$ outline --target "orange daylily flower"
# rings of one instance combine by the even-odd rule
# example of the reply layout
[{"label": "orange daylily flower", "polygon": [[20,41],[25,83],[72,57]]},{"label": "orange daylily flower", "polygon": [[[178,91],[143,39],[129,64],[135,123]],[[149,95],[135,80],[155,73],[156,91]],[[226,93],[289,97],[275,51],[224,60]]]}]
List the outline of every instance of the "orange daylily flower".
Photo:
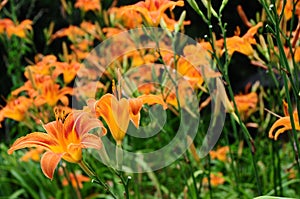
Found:
[{"label": "orange daylily flower", "polygon": [[40,91],[41,93],[36,97],[35,102],[36,105],[39,106],[46,103],[53,107],[54,106],[56,105],[58,101],[61,101],[64,105],[68,105],[69,101],[66,95],[68,94],[72,94],[73,93],[73,89],[69,87],[64,87],[60,89],[60,86],[53,81],[54,80],[49,79],[49,80],[44,82],[42,86]]},{"label": "orange daylily flower", "polygon": [[128,128],[129,123],[130,119],[136,127],[139,127],[140,116],[140,112],[143,104],[153,105],[154,104],[162,104],[165,110],[167,107],[162,98],[158,96],[154,95],[143,95],[136,98],[128,99],[122,98],[118,100],[114,95],[110,94],[106,94],[99,99],[99,100],[95,102],[95,110],[96,114],[104,119],[108,126],[113,137],[119,146],[124,138],[124,137]]},{"label": "orange daylily flower", "polygon": [[7,18],[3,18],[5,19],[0,19],[0,34],[4,33],[7,29],[8,27],[13,26],[14,26],[14,24],[12,20]]},{"label": "orange daylily flower", "polygon": [[146,1],[141,1],[133,5],[124,7],[127,9],[134,10],[142,14],[142,15],[149,26],[157,26],[160,22],[161,18],[166,10],[169,8],[170,10],[174,9],[175,6],[184,6],[184,1],[180,0],[179,1],[161,0],[144,0]]},{"label": "orange daylily flower", "polygon": [[109,38],[113,36],[123,32],[125,30],[119,29],[121,28],[108,27],[104,27],[102,30],[106,37]]},{"label": "orange daylily flower", "polygon": [[[278,136],[288,130],[292,130],[291,120],[290,116],[288,112],[288,105],[284,100],[283,104],[284,110],[284,114],[285,116],[280,118],[274,123],[269,131],[269,138],[276,140],[278,139]],[[299,122],[298,113],[296,109],[293,113],[294,125],[295,123],[295,129],[299,131],[300,130],[300,126]],[[274,129],[277,129],[274,135],[273,132],[276,130]]]},{"label": "orange daylily flower", "polygon": [[52,40],[63,37],[67,36],[69,40],[73,42],[74,43],[78,42],[77,39],[78,38],[83,38],[85,36],[86,32],[80,28],[72,25],[67,28],[64,28],[59,30],[54,34],[51,37]]},{"label": "orange daylily flower", "polygon": [[74,7],[79,8],[86,12],[90,10],[93,11],[100,10],[100,1],[98,0],[77,0]]},{"label": "orange daylily flower", "polygon": [[84,21],[80,24],[80,28],[91,35],[95,36],[96,37],[98,33],[97,32],[97,26],[94,24],[88,21]]},{"label": "orange daylily flower", "polygon": [[61,62],[57,64],[55,69],[54,72],[54,76],[59,76],[59,74],[63,74],[63,77],[64,83],[68,84],[69,83],[74,79],[77,73],[81,66],[80,63],[73,61],[71,63]]},{"label": "orange daylily flower", "polygon": [[246,55],[251,56],[254,52],[253,48],[252,48],[251,44],[256,44],[256,40],[254,39],[254,35],[256,34],[258,29],[264,25],[262,24],[264,23],[260,22],[258,24],[250,28],[247,32],[243,37],[235,36],[234,36],[230,38],[226,38],[228,52],[230,56],[231,55],[236,51]]},{"label": "orange daylily flower", "polygon": [[[223,177],[223,174],[220,172],[216,173],[217,174],[211,173],[210,176],[210,182],[212,186],[216,186],[224,184],[225,180]],[[206,176],[204,179],[203,177],[203,182],[204,184],[208,184],[208,179]]]},{"label": "orange daylily flower", "polygon": [[[188,81],[191,85],[192,87],[196,87],[200,88],[204,81],[204,80],[201,75],[197,70],[191,63],[191,62],[185,59],[185,57],[179,57],[177,61],[177,66],[176,68],[178,73],[183,76],[184,79]],[[174,59],[174,55],[171,53],[163,53],[163,59],[164,61],[167,65],[171,65],[174,69],[175,68]]]},{"label": "orange daylily flower", "polygon": [[[284,3],[286,3],[284,9],[284,15],[286,20],[290,20],[292,17],[293,13],[293,9],[294,5],[292,4],[295,4],[295,14],[299,16],[300,18],[300,5],[299,1],[295,0],[288,0]],[[284,2],[283,0],[280,0],[279,7],[278,5],[277,12],[279,14],[281,14],[283,8]]]},{"label": "orange daylily flower", "polygon": [[[5,119],[3,118],[9,118],[19,122],[24,120],[25,117],[28,110],[32,104],[32,99],[28,98],[24,96],[21,96],[17,98],[12,98],[7,102],[6,106],[1,109],[0,112],[0,122],[1,122]],[[1,123],[0,125],[1,128]]]},{"label": "orange daylily flower", "polygon": [[219,148],[215,151],[210,151],[210,153],[209,153],[212,159],[217,159],[223,162],[225,162],[227,159],[227,154],[229,150],[229,147],[227,146],[222,147]]},{"label": "orange daylily flower", "polygon": [[258,96],[256,92],[251,92],[251,93],[243,95],[237,95],[234,97],[237,107],[238,110],[241,115],[244,119],[251,115],[255,110],[258,100]]},{"label": "orange daylily flower", "polygon": [[26,31],[31,30],[32,30],[32,21],[27,19],[23,21],[18,25],[12,26],[7,27],[7,34],[9,38],[13,35],[15,35],[21,38],[25,38],[26,36]]},{"label": "orange daylily flower", "polygon": [[0,19],[0,34],[4,32],[7,34],[8,38],[11,38],[12,35],[15,35],[21,38],[25,38],[26,36],[26,31],[31,30],[32,30],[32,21],[27,19],[23,21],[19,24],[18,25],[14,24],[14,22],[10,19],[6,18],[4,19]]},{"label": "orange daylily flower", "polygon": [[145,64],[148,64],[153,63],[157,60],[158,56],[159,55],[155,53],[150,51],[151,52],[149,52],[142,50],[138,50],[140,51],[135,51],[128,53],[127,52],[127,56],[132,58],[131,65],[133,67],[141,66]]},{"label": "orange daylily flower", "polygon": [[[74,188],[78,188],[77,185],[78,183],[79,188],[82,188],[83,186],[83,182],[89,182],[91,179],[90,178],[79,173],[76,173],[75,175],[72,173],[70,173],[69,177],[72,185]],[[62,181],[62,185],[65,186],[67,186],[69,183],[67,179],[65,177]]]},{"label": "orange daylily flower", "polygon": [[131,29],[140,27],[142,23],[142,19],[141,14],[133,10],[128,10],[125,5],[124,7],[118,7],[120,8],[114,7],[110,8],[108,12],[110,16],[113,16],[114,22],[122,24],[123,27],[127,29]]},{"label": "orange daylily flower", "polygon": [[144,94],[148,94],[152,93],[156,91],[156,88],[154,83],[146,83],[140,86],[138,86],[138,89],[139,93]]},{"label": "orange daylily flower", "polygon": [[40,155],[44,152],[44,148],[42,147],[35,147],[37,148],[32,148],[22,156],[20,160],[26,162],[28,162],[30,159],[37,162],[40,160]]},{"label": "orange daylily flower", "polygon": [[73,163],[77,163],[81,162],[82,158],[82,149],[89,148],[100,149],[102,146],[101,140],[97,135],[87,133],[91,130],[99,127],[102,128],[102,134],[104,135],[106,131],[101,122],[97,119],[92,116],[89,112],[85,111],[74,111],[68,114],[67,117],[61,117],[60,115],[61,111],[56,111],[56,121],[51,122],[47,124],[43,125],[46,133],[38,132],[34,132],[22,137],[17,139],[13,144],[8,151],[9,154],[11,154],[16,150],[29,147],[35,147],[39,146],[47,150],[43,155],[41,159],[41,167],[44,174],[48,178],[52,179],[56,167],[61,159]]}]

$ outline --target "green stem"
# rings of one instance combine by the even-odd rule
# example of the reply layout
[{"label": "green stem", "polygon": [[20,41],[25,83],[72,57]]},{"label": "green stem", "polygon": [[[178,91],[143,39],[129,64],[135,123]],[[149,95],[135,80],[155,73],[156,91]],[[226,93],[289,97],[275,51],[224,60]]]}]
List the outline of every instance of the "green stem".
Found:
[{"label": "green stem", "polygon": [[124,195],[126,199],[129,199],[130,198],[129,191],[129,181],[131,180],[131,176],[129,176],[128,175],[127,180],[125,180],[121,172],[119,172],[115,170],[114,171],[116,174],[120,179],[122,184],[123,184],[125,192]]},{"label": "green stem", "polygon": [[121,170],[122,168],[123,156],[123,152],[121,144],[117,144],[116,147],[116,162],[117,170]]},{"label": "green stem", "polygon": [[111,196],[115,199],[117,199],[116,195],[113,193],[109,186],[100,179],[86,164],[82,159],[78,164],[81,168],[89,177],[93,179],[93,181],[103,186],[107,192],[111,194]]},{"label": "green stem", "polygon": [[272,142],[272,146],[271,155],[272,159],[273,171],[273,186],[275,191],[275,195],[278,195],[276,187],[277,187],[277,179],[276,181],[277,177],[277,172],[278,174],[277,169],[277,167],[275,163],[275,156],[274,154],[276,150],[277,152],[275,145],[274,147],[275,143],[276,142]]},{"label": "green stem", "polygon": [[228,131],[225,131],[225,135],[226,133],[225,137],[226,145],[229,146],[229,153],[231,161],[230,162],[230,166],[234,174],[235,184],[236,182],[236,188],[235,188],[238,192],[240,198],[239,183],[238,176],[237,171],[238,171],[235,167],[235,163],[234,158],[232,152],[232,148],[230,147],[229,138]]}]

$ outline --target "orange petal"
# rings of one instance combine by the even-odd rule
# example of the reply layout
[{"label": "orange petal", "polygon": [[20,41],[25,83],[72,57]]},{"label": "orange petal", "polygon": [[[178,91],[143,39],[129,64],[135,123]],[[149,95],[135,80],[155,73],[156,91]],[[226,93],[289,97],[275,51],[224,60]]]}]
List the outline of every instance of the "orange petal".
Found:
[{"label": "orange petal", "polygon": [[[275,139],[273,135],[274,130],[281,127],[284,127],[285,130],[290,130],[291,128],[291,124],[290,117],[288,116],[280,118],[279,118],[272,126],[270,130],[269,131],[269,138],[273,138]],[[280,130],[278,135],[278,132],[275,133],[276,138],[277,140],[277,138],[281,132],[282,134],[283,132],[284,131]]]},{"label": "orange petal", "polygon": [[62,155],[61,154],[57,154],[50,151],[48,151],[42,156],[41,161],[41,167],[44,174],[44,175],[52,180],[55,169],[56,168],[58,164],[61,159]]},{"label": "orange petal", "polygon": [[287,105],[286,101],[283,101],[283,111],[285,116],[289,116],[288,107],[288,103]]},{"label": "orange petal", "polygon": [[103,125],[101,121],[93,116],[92,114],[88,112],[81,111],[77,113],[76,113],[74,117],[76,117],[75,123],[74,124],[76,131],[79,135],[79,137],[81,137],[83,136],[93,129],[97,128],[101,128],[102,130],[102,134],[104,135],[106,134],[106,130]]},{"label": "orange petal", "polygon": [[106,94],[100,98],[96,104],[96,113],[102,117],[104,119],[108,126],[113,137],[117,142],[121,142],[123,139],[128,128],[129,122],[129,104],[127,100],[123,98],[118,101],[114,95],[108,94]]},{"label": "orange petal", "polygon": [[82,160],[82,145],[81,143],[77,144],[73,143],[70,143],[67,147],[67,152],[61,157],[65,160],[72,163],[77,163]]},{"label": "orange petal", "polygon": [[90,148],[99,149],[97,150],[101,149],[102,145],[102,143],[101,139],[97,136],[93,134],[87,134],[82,137],[81,143],[83,146],[83,148]]},{"label": "orange petal", "polygon": [[154,104],[161,104],[165,110],[167,108],[167,104],[166,104],[161,96],[149,94],[150,95],[144,95],[140,96],[137,98],[129,99],[130,114],[130,118],[136,127],[137,128],[139,127],[140,113],[141,107],[142,109],[143,104],[153,105]]},{"label": "orange petal", "polygon": [[162,105],[164,109],[167,109],[167,105],[164,101],[162,97],[162,96],[155,95],[149,94],[151,95],[143,95],[138,97],[138,99],[141,99],[144,105],[145,104],[151,105],[155,104],[159,104]]},{"label": "orange petal", "polygon": [[13,144],[8,151],[8,154],[11,154],[16,150],[28,147],[32,147],[41,146],[47,148],[45,149],[50,149],[51,146],[56,145],[57,145],[56,141],[48,134],[45,133],[35,132],[22,137],[17,139]]},{"label": "orange petal", "polygon": [[58,138],[60,135],[61,134],[59,130],[60,129],[62,130],[63,129],[63,125],[61,121],[53,121],[44,125],[43,126],[43,127],[49,135],[50,135],[55,138]]},{"label": "orange petal", "polygon": [[277,140],[280,134],[284,133],[286,131],[291,129],[291,127],[284,127],[279,129],[275,132],[274,139],[275,140]]},{"label": "orange petal", "polygon": [[140,111],[141,109],[143,104],[143,100],[138,98],[132,98],[134,99],[129,99],[130,114],[130,118],[133,123],[137,129],[139,126],[140,115]]}]

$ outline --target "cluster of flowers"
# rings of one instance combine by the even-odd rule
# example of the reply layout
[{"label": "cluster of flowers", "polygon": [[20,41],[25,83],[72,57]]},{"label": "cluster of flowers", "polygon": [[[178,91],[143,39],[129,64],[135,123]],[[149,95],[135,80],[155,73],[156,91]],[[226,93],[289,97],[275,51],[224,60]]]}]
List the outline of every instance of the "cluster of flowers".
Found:
[{"label": "cluster of flowers", "polygon": [[[105,13],[107,26],[101,28],[98,22],[82,21],[79,26],[71,25],[52,34],[50,29],[50,42],[66,36],[70,44],[63,43],[63,55],[59,58],[54,55],[36,55],[34,62],[27,66],[24,74],[26,81],[23,86],[11,92],[6,104],[0,111],[0,121],[9,118],[23,123],[33,130],[35,124],[42,121],[46,133],[36,132],[27,135],[16,140],[9,150],[10,155],[13,151],[23,148],[40,146],[46,151],[41,159],[41,166],[44,174],[52,180],[54,171],[61,159],[74,163],[82,163],[82,149],[87,148],[101,149],[101,136],[105,135],[107,130],[98,118],[102,118],[107,124],[111,134],[117,145],[121,145],[127,130],[130,121],[137,127],[139,126],[140,112],[144,104],[152,105],[159,104],[175,112],[179,109],[175,93],[159,92],[155,85],[150,83],[139,87],[139,97],[127,99],[123,98],[113,82],[112,87],[114,94],[107,93],[108,86],[97,80],[96,69],[87,67],[82,62],[89,55],[96,42],[100,42],[124,31],[145,26],[156,27],[160,26],[171,31],[177,30],[184,30],[184,25],[189,25],[191,21],[184,21],[184,17],[176,20],[172,11],[176,7],[184,7],[184,1],[158,0],[145,0],[132,5],[117,7],[113,3],[111,8]],[[252,64],[267,69],[266,64],[258,55],[264,56],[265,60],[277,60],[278,49],[275,45],[270,52],[263,36],[257,32],[263,27],[263,21],[255,24],[250,23],[240,7],[239,12],[244,22],[249,28],[242,37],[238,28],[233,37],[225,38],[215,41],[213,47],[211,42],[199,41],[199,45],[208,52],[215,52],[215,56],[221,57],[225,52],[231,57],[235,51],[248,56]],[[207,92],[204,83],[204,79],[197,69],[187,61],[204,55],[197,52],[194,44],[184,47],[182,57],[166,51],[144,50],[139,50],[132,51],[118,58],[121,69],[125,59],[129,67],[137,67],[144,64],[162,61],[169,67],[176,70],[186,80],[190,83],[191,87]],[[89,100],[83,110],[70,110],[69,96],[78,96],[77,91],[70,86],[76,75],[90,79],[93,84],[85,85],[83,90],[87,99],[93,97],[89,88],[102,89],[104,95],[99,99]],[[10,19],[0,19],[0,34],[6,36],[9,40],[13,35],[25,39],[28,32],[32,31],[32,21],[27,19],[21,22],[14,22]],[[258,96],[253,88],[251,92],[235,96],[235,100],[238,111],[245,121],[257,110]],[[102,10],[100,0],[89,1],[83,0],[77,0],[75,5],[71,5],[62,0],[62,7],[68,12],[72,7],[80,9],[82,13],[93,12],[97,14]],[[270,129],[269,137],[276,140],[280,134],[292,128],[286,105],[284,102],[284,108],[285,117],[279,118]],[[287,47],[286,52],[290,62],[300,63],[300,46],[298,41],[300,28],[299,24],[293,33],[293,57]],[[278,13],[284,12],[285,21],[292,17],[292,0],[287,0],[283,11],[282,4],[278,8]],[[212,152],[211,156],[226,162],[226,154],[229,148],[225,148],[220,152]],[[116,72],[112,63],[110,69],[105,72],[105,76],[112,82]],[[293,116],[296,129],[300,130],[299,119],[296,109]],[[300,3],[296,3],[295,11],[296,17],[300,17]],[[101,130],[97,135],[88,133],[93,128],[100,128]],[[227,111],[233,110],[233,103],[228,103]],[[209,100],[201,103],[199,110],[208,104]],[[209,76],[220,77],[221,73],[215,72]],[[56,120],[51,122],[53,108]],[[126,46],[135,44],[129,41],[119,41],[126,42]],[[115,50],[117,51],[124,46],[121,43]],[[219,184],[223,184],[224,180],[219,180]],[[166,14],[167,9],[172,17]],[[283,127],[278,130],[273,134],[278,127]],[[217,174],[220,178],[222,178],[222,174]],[[147,78],[147,73],[142,78]]]}]

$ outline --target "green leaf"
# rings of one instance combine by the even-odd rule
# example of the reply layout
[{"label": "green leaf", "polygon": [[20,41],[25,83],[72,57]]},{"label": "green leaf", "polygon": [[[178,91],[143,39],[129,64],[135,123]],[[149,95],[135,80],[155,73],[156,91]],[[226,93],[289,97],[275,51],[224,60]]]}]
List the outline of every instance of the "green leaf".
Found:
[{"label": "green leaf", "polygon": [[21,189],[15,192],[7,198],[10,199],[16,199],[21,198],[19,196],[23,194],[24,192],[25,194],[25,190],[23,189]]},{"label": "green leaf", "polygon": [[23,178],[18,172],[13,169],[12,168],[11,172],[14,177],[18,180],[21,185],[22,186],[29,192],[34,199],[40,199],[39,195],[28,185],[28,181],[27,183]]},{"label": "green leaf", "polygon": [[260,196],[253,199],[295,199],[293,198],[281,197],[271,196]]}]

